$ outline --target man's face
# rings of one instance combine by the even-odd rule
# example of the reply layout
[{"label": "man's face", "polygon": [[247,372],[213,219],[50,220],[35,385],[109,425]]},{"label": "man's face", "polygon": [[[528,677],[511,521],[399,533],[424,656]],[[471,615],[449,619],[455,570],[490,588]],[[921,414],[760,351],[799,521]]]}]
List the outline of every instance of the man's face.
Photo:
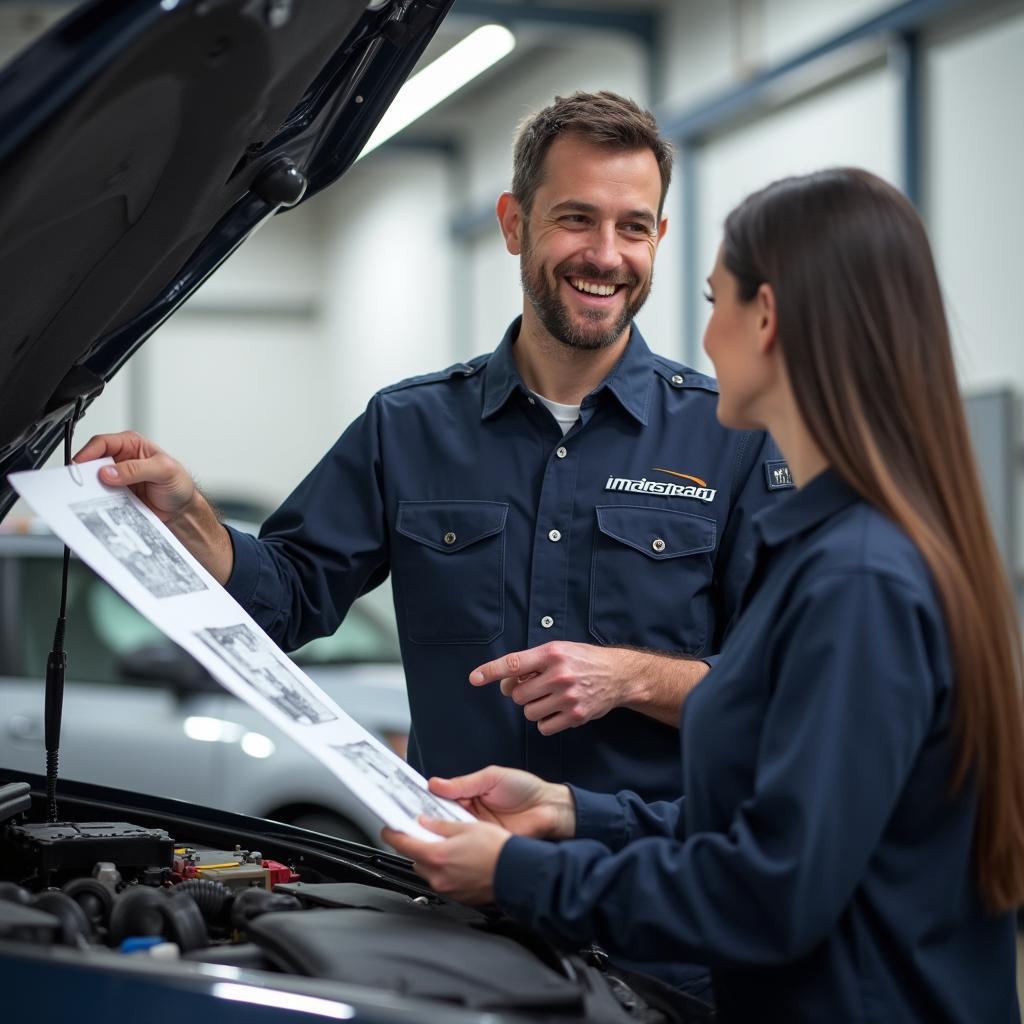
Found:
[{"label": "man's face", "polygon": [[656,158],[649,149],[617,150],[595,146],[573,136],[563,136],[552,142],[545,159],[543,180],[535,195],[529,216],[524,219],[520,232],[521,276],[525,296],[538,320],[553,338],[572,348],[592,350],[604,348],[626,338],[630,323],[650,294],[656,248],[666,226],[657,216],[662,184]]}]

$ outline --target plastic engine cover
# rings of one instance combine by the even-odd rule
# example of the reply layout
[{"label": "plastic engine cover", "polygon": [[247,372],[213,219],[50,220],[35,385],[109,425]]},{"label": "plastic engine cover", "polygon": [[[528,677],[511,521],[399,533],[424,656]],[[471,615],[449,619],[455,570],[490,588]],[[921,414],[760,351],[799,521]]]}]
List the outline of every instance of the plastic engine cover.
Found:
[{"label": "plastic engine cover", "polygon": [[268,951],[288,971],[372,987],[396,993],[483,1010],[528,1010],[571,1015],[583,1011],[583,988],[578,982],[559,975],[514,940],[482,931],[451,920],[426,915],[421,919],[360,909],[312,909],[300,914],[267,914],[249,923],[250,938]]}]

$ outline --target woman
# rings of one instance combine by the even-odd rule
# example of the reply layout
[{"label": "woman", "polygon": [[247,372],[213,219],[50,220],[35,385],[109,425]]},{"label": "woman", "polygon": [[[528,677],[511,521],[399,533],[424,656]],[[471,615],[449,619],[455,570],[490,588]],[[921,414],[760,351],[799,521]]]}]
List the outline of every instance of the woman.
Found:
[{"label": "woman", "polygon": [[434,780],[434,792],[462,800],[483,820],[472,824],[432,823],[446,841],[428,844],[388,831],[385,835],[437,889],[467,901],[491,900],[565,944],[595,941],[630,960],[700,959],[711,966],[720,1020],[1016,1022],[1013,909],[1024,900],[1024,732],[1021,655],[1016,609],[987,521],[958,392],[940,291],[924,229],[906,198],[866,171],[843,169],[781,181],[750,197],[729,216],[709,287],[713,310],[703,343],[720,379],[719,419],[729,427],[768,429],[786,454],[798,491],[759,519],[760,545],[738,620],[712,673],[688,698],[681,723],[685,801],[647,806],[631,794],[599,796],[494,767],[457,780]]}]

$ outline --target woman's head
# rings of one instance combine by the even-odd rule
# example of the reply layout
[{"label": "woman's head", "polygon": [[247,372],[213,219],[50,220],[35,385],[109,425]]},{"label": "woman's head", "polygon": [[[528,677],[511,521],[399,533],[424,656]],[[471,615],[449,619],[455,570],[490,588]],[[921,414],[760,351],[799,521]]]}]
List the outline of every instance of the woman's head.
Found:
[{"label": "woman's head", "polygon": [[740,302],[755,309],[769,298],[774,304],[774,328],[780,354],[801,418],[830,463],[861,476],[863,485],[887,469],[898,478],[904,466],[918,463],[920,445],[928,443],[936,415],[960,416],[955,371],[940,290],[925,230],[911,203],[894,188],[864,170],[838,169],[780,181],[747,198],[727,217],[720,259]]},{"label": "woman's head", "polygon": [[[754,419],[767,426],[762,407],[783,385],[807,433],[827,461],[860,495],[900,525],[917,546],[936,580],[951,638],[957,679],[958,785],[969,778],[979,793],[977,852],[981,886],[991,905],[1005,909],[1024,900],[1024,717],[1021,704],[1022,670],[1017,610],[988,521],[959,394],[941,293],[925,229],[908,199],[877,177],[862,170],[842,168],[779,181],[750,196],[727,217],[716,273],[735,297],[736,330],[705,341],[722,349],[722,364],[732,376],[721,381],[723,420]],[[746,366],[754,380],[732,379]]]}]

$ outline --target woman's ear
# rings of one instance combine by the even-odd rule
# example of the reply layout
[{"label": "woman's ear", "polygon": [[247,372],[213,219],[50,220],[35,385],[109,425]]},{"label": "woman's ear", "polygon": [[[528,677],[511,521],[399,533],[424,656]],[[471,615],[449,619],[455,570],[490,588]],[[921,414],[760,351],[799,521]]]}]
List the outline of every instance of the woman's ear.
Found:
[{"label": "woman's ear", "polygon": [[762,354],[767,355],[773,351],[777,340],[777,314],[774,291],[770,284],[762,282],[754,299],[755,311],[757,320],[756,327],[758,349]]}]

